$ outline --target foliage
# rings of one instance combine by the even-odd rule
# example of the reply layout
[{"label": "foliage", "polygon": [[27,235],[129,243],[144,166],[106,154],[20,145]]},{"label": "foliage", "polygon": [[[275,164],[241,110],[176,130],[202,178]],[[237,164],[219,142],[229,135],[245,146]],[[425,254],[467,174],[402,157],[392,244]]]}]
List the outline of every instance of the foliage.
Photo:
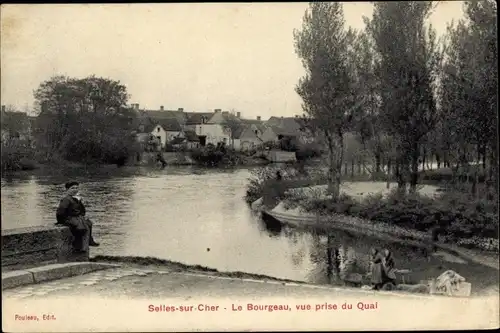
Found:
[{"label": "foliage", "polygon": [[66,160],[77,162],[110,163],[122,165],[131,156],[137,148],[135,138],[132,134],[133,122],[136,116],[134,111],[126,107],[128,96],[125,86],[116,81],[92,76],[82,79],[58,76],[41,83],[39,87],[34,93],[35,99],[40,109],[34,131],[38,144],[54,153],[59,154]]},{"label": "foliage", "polygon": [[454,161],[457,165],[456,172],[459,165],[468,169],[469,161],[482,159],[484,164],[488,158],[490,167],[488,178],[492,179],[498,188],[497,169],[498,158],[497,154],[498,132],[497,122],[492,120],[497,118],[497,105],[498,67],[497,52],[496,3],[490,0],[469,2],[464,3],[465,18],[457,23],[448,27],[448,46],[446,54],[446,61],[443,67],[442,85],[439,94],[442,106],[440,116],[440,130],[443,134],[442,143],[439,148],[447,158]]},{"label": "foliage", "polygon": [[374,4],[374,12],[372,20],[365,18],[368,34],[372,39],[377,59],[376,76],[378,80],[378,89],[381,99],[380,118],[383,131],[393,138],[396,150],[396,160],[401,169],[398,173],[398,182],[400,190],[406,189],[406,181],[410,180],[410,188],[414,193],[418,180],[418,168],[420,153],[420,148],[426,135],[434,128],[436,121],[436,104],[434,93],[441,62],[441,54],[434,29],[425,26],[425,22],[431,13],[434,5],[431,1],[410,1],[406,2],[379,2]]},{"label": "foliage", "polygon": [[306,72],[305,76],[301,78],[296,88],[297,92],[303,100],[303,109],[317,131],[324,133],[328,147],[329,155],[329,190],[336,198],[339,194],[340,180],[340,170],[342,166],[343,152],[343,134],[351,128],[356,102],[356,81],[353,75],[353,67],[350,61],[352,53],[351,45],[355,37],[354,31],[345,29],[342,5],[337,2],[312,2],[304,15],[302,29],[294,32],[296,52],[301,59]]},{"label": "foliage", "polygon": [[315,198],[300,200],[300,204],[306,211],[315,212],[341,214],[389,224],[408,229],[412,229],[423,232],[427,232],[437,227],[447,240],[454,242],[463,238],[467,239],[475,237],[486,238],[497,238],[499,230],[498,213],[498,201],[485,198],[473,198],[468,193],[452,192],[445,192],[439,200],[417,194],[401,195],[400,191],[393,191],[386,198],[379,194],[366,197],[361,202],[343,194],[337,201],[329,198]]},{"label": "foliage", "polygon": [[262,197],[270,185],[270,181],[276,180],[276,173],[280,171],[283,181],[292,181],[301,182],[300,176],[303,171],[292,164],[280,165],[274,165],[256,168],[251,171],[251,175],[244,200],[249,204]]},{"label": "foliage", "polygon": [[6,139],[2,138],[1,143],[1,170],[4,171],[31,170],[35,169],[37,166],[34,160],[35,154],[36,152],[29,141],[16,139]]},{"label": "foliage", "polygon": [[214,167],[228,161],[234,153],[233,149],[228,149],[224,143],[218,143],[217,146],[212,144],[208,144],[204,147],[198,148],[192,150],[191,155],[192,159],[201,165]]}]

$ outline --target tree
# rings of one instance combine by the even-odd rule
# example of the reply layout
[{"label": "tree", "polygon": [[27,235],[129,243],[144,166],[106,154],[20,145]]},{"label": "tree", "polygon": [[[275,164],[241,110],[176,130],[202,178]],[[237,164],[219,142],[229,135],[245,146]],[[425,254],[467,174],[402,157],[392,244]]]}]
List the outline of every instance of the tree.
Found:
[{"label": "tree", "polygon": [[351,62],[349,57],[352,53],[351,45],[355,37],[355,32],[344,29],[344,20],[342,6],[339,2],[312,2],[309,6],[303,18],[302,30],[294,30],[295,47],[297,55],[301,58],[306,74],[298,83],[296,90],[303,101],[303,108],[308,117],[314,119],[314,123],[325,136],[329,154],[328,189],[335,201],[339,196],[340,186],[340,176],[343,158],[343,144],[344,133],[350,129],[357,109],[356,96],[356,83]]},{"label": "tree", "polygon": [[[492,1],[474,1],[465,3],[465,20],[459,20],[457,24],[448,27],[448,39],[446,57],[440,88],[441,110],[441,125],[443,132],[447,134],[443,138],[445,147],[455,156],[456,162],[455,173],[460,167],[470,173],[470,160],[483,161],[483,171],[486,167],[486,159],[490,166],[489,178],[496,181],[498,126],[496,110],[497,106],[498,67],[497,62],[496,9],[496,4]],[[473,191],[475,193],[479,170],[476,166],[474,173]]]},{"label": "tree", "polygon": [[62,154],[68,160],[82,161],[115,162],[123,159],[128,153],[135,140],[131,134],[131,126],[135,117],[134,111],[126,107],[128,96],[125,86],[114,80],[92,76],[82,79],[59,76],[43,82],[34,93],[35,99],[39,108],[38,124],[39,134],[51,151]]},{"label": "tree", "polygon": [[223,125],[230,130],[231,146],[234,150],[234,143],[235,135],[241,128],[242,124],[241,120],[234,115],[235,111],[232,109],[230,114],[225,115],[224,118],[224,123]]},{"label": "tree", "polygon": [[377,69],[382,103],[381,113],[385,131],[396,140],[396,175],[398,179],[398,186],[401,191],[405,191],[409,175],[410,190],[415,192],[418,179],[418,169],[421,146],[426,136],[434,127],[436,120],[436,104],[434,95],[441,62],[441,53],[438,46],[434,29],[430,26],[426,28],[425,23],[433,8],[433,3],[428,1],[409,1],[407,2],[380,2],[374,3],[374,14],[371,20],[365,18],[368,33],[373,40],[380,61]]}]

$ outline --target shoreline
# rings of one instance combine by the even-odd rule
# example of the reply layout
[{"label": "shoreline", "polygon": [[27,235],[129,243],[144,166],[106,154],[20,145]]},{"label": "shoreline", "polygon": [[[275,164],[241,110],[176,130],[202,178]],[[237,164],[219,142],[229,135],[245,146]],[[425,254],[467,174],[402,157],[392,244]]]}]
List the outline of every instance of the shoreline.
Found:
[{"label": "shoreline", "polygon": [[[275,212],[265,212],[275,219],[294,228],[305,230],[317,229],[330,230],[342,230],[377,238],[383,240],[400,243],[425,249],[435,247],[467,260],[498,270],[500,270],[500,266],[499,261],[500,253],[476,248],[471,249],[453,244],[438,242],[432,242],[430,234],[403,228],[390,226],[376,221],[364,220],[359,218],[338,214],[328,216],[322,215],[316,216],[309,213],[305,216],[300,216]],[[303,221],[308,219],[314,223],[295,223],[294,219]]]},{"label": "shoreline", "polygon": [[134,266],[135,265],[143,267],[152,266],[160,266],[168,269],[174,272],[181,272],[200,273],[222,277],[247,279],[266,280],[285,283],[291,283],[308,285],[312,284],[305,281],[287,279],[283,278],[279,278],[261,274],[250,273],[239,271],[220,271],[216,269],[200,265],[191,265],[166,259],[161,259],[154,257],[127,256],[101,255],[97,255],[90,258],[89,261],[99,263],[121,263]]}]

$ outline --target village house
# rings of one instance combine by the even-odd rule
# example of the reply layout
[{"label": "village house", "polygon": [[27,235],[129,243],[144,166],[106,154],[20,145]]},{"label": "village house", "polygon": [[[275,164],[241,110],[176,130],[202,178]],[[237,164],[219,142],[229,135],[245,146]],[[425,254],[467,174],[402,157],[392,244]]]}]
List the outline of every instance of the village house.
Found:
[{"label": "village house", "polygon": [[306,123],[302,118],[297,116],[293,117],[272,117],[265,123],[267,128],[265,132],[263,133],[262,138],[265,142],[279,142],[283,138],[287,138],[298,144],[310,144],[317,141],[317,137],[307,128]]},{"label": "village house", "polygon": [[242,124],[235,132],[233,135],[233,149],[241,151],[246,151],[254,149],[263,143],[263,140],[259,136],[259,131],[253,128],[255,127],[251,125]]},{"label": "village house", "polygon": [[216,145],[219,143],[229,144],[231,139],[231,129],[224,124],[224,117],[221,109],[215,109],[214,112],[199,112],[188,114],[188,118],[186,124],[186,128],[194,131],[199,138],[201,147],[210,144]]}]

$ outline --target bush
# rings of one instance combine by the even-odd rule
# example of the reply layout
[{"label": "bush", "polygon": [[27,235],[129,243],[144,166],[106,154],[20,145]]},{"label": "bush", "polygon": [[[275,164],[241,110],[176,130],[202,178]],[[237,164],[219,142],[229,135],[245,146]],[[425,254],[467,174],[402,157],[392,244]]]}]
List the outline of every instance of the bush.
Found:
[{"label": "bush", "polygon": [[36,151],[31,145],[31,143],[27,141],[16,139],[2,139],[1,146],[1,167],[2,171],[32,170],[36,168],[36,164],[34,158]]},{"label": "bush", "polygon": [[296,160],[300,161],[306,160],[310,159],[320,157],[322,156],[322,152],[319,146],[314,144],[309,144],[301,146],[298,150],[295,151]]},{"label": "bush", "polygon": [[466,194],[445,192],[442,197],[438,200],[417,194],[413,195],[400,195],[397,191],[393,191],[385,199],[379,194],[370,196],[359,202],[343,194],[336,202],[331,199],[321,199],[303,200],[299,203],[306,211],[343,214],[394,225],[404,228],[427,232],[434,228],[438,228],[447,240],[455,242],[462,238],[466,239],[474,237],[493,239],[498,238],[499,226],[498,217],[498,200],[475,199]]},{"label": "bush", "polygon": [[[434,170],[425,170],[420,172],[420,179],[423,181],[434,182],[438,183],[445,182],[453,182],[454,173],[451,168],[441,168]],[[478,171],[478,180],[481,184],[486,180],[485,172],[481,166],[475,165],[470,165],[468,170],[464,170],[456,174],[458,182],[464,182],[471,181],[475,176],[475,172]]]},{"label": "bush", "polygon": [[245,201],[250,204],[261,197],[263,197],[265,192],[269,186],[271,181],[276,178],[276,172],[280,170],[283,180],[291,180],[296,179],[299,174],[298,170],[291,165],[280,165],[282,166],[274,165],[252,169],[251,174],[245,197]]}]

